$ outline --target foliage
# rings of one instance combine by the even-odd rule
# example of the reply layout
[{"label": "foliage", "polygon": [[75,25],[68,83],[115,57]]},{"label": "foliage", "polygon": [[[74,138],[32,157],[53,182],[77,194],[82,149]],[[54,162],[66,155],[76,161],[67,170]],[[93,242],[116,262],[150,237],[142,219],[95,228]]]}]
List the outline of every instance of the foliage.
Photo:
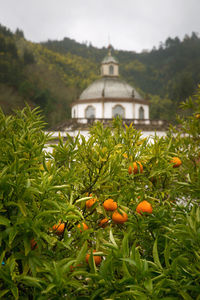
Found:
[{"label": "foliage", "polygon": [[[200,208],[200,161],[199,146],[200,120],[197,114],[200,110],[200,91],[195,98],[195,104],[191,98],[183,106],[190,109],[194,108],[192,116],[180,120],[181,127],[177,130],[172,128],[166,137],[160,138],[156,136],[152,139],[143,138],[132,126],[128,127],[118,119],[114,120],[112,126],[104,128],[101,122],[92,127],[88,140],[81,135],[74,138],[67,136],[65,143],[61,137],[58,145],[54,145],[53,153],[45,153],[44,146],[51,138],[43,132],[44,124],[37,109],[32,111],[27,107],[21,111],[16,111],[14,116],[7,117],[1,111],[0,118],[0,291],[0,298],[5,299],[151,299],[200,299]],[[115,224],[112,220],[113,211],[108,211],[103,208],[103,202],[109,198],[117,202],[119,211],[127,212],[128,220],[123,224]],[[137,204],[144,200],[148,201],[153,207],[153,213],[138,214],[136,210]],[[142,162],[143,172],[129,174],[128,166],[135,161]],[[181,159],[182,165],[175,169],[170,161],[175,156]],[[58,234],[52,226],[64,222],[64,230]],[[94,255],[102,257],[102,262],[96,267],[94,260]],[[97,199],[91,207],[86,207],[86,201],[92,198]],[[105,217],[109,220],[103,227],[98,225]],[[89,227],[84,230],[77,225],[84,222]],[[89,258],[88,264],[85,259],[87,254]]]}]

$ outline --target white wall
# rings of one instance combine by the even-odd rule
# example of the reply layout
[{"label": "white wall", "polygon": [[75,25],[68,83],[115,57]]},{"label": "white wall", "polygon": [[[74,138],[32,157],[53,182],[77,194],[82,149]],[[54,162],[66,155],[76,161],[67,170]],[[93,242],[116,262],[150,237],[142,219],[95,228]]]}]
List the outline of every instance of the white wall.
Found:
[{"label": "white wall", "polygon": [[76,118],[85,118],[85,111],[87,107],[91,105],[92,106],[95,108],[95,118],[102,118],[102,103],[93,103],[89,104],[81,103],[80,104],[73,106],[72,111],[72,118],[74,118],[74,110],[76,110]]},{"label": "white wall", "polygon": [[[73,106],[72,109],[72,118],[85,118],[85,110],[87,106],[92,105],[95,109],[95,118],[112,118],[112,110],[115,106],[120,104],[125,110],[125,118],[128,119],[139,119],[139,111],[140,107],[143,107],[144,111],[144,119],[149,119],[149,106],[147,105],[135,103],[128,103],[123,102],[121,103],[107,102],[103,103],[99,102],[100,103],[87,103],[89,104],[81,103]],[[76,113],[74,117],[74,109]],[[104,114],[103,116],[103,112],[104,110]]]},{"label": "white wall", "polygon": [[[110,76],[117,76],[119,75],[118,66],[119,65],[113,64],[105,64],[101,66],[101,75],[103,76],[105,75]],[[109,66],[112,65],[113,67],[113,74],[111,75],[109,73]]]},{"label": "white wall", "polygon": [[134,118],[134,104],[132,103],[117,103],[109,102],[105,102],[104,105],[104,118],[112,118],[112,109],[117,105],[121,105],[125,110],[125,117],[126,119],[130,119]]}]

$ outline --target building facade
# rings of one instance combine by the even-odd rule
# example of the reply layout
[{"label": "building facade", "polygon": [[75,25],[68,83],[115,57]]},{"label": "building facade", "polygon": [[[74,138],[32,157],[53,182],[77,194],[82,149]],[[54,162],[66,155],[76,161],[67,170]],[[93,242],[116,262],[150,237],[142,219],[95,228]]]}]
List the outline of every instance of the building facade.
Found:
[{"label": "building facade", "polygon": [[115,117],[119,116],[126,125],[130,125],[132,123],[135,128],[141,131],[144,137],[155,135],[155,130],[157,135],[161,136],[165,135],[167,128],[166,122],[159,120],[149,120],[149,101],[141,96],[134,87],[127,83],[119,77],[119,64],[116,58],[112,57],[111,50],[109,46],[107,55],[103,60],[100,67],[100,71],[101,77],[92,83],[83,91],[78,99],[72,103],[71,112],[71,119],[67,120],[58,126],[52,133],[52,137],[54,137],[56,143],[60,134],[65,140],[67,134],[74,136],[80,133],[87,138],[89,135],[89,130],[91,125],[100,120],[105,126],[109,126],[109,125]]},{"label": "building facade", "polygon": [[89,119],[111,119],[119,115],[122,119],[136,119],[145,120],[149,119],[149,104],[148,100],[142,98],[135,88],[130,85],[124,81],[119,77],[119,64],[117,60],[111,55],[111,49],[109,48],[108,54],[103,60],[101,64],[101,78],[96,80],[85,89],[81,94],[78,100],[72,104],[72,118],[76,119],[80,122],[85,122]]}]

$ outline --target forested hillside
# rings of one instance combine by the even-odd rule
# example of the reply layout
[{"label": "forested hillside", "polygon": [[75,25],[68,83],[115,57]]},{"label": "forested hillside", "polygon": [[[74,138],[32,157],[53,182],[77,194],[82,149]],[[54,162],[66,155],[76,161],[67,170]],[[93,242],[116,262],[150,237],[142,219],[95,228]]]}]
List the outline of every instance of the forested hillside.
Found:
[{"label": "forested hillside", "polygon": [[[32,43],[26,40],[22,31],[18,29],[13,33],[4,26],[0,26],[0,104],[2,108],[6,113],[10,113],[13,108],[24,106],[24,101],[28,102],[31,106],[40,106],[42,110],[49,127],[51,127],[65,119],[70,117],[70,103],[77,98],[82,90],[91,82],[99,76],[99,68],[101,60],[108,53],[106,48],[99,49],[94,47],[90,44],[81,44],[66,37],[61,41],[48,41],[40,44]],[[140,53],[128,51],[121,51],[113,49],[113,55],[116,56],[120,63],[120,74],[124,79],[137,88],[142,95],[148,95],[151,103],[151,118],[156,119],[166,119],[174,122],[179,104],[189,96],[193,95],[200,81],[200,38],[194,33],[190,36],[185,36],[182,41],[177,37],[173,39],[169,38],[163,43],[161,43],[158,49],[154,48],[151,50]]]},{"label": "forested hillside", "polygon": [[73,54],[69,52],[64,55],[51,51],[39,44],[29,42],[24,39],[23,32],[19,30],[14,34],[4,26],[0,26],[0,105],[5,113],[10,114],[13,109],[23,107],[26,101],[33,107],[40,106],[48,127],[52,127],[63,120],[70,117],[70,105],[72,101],[76,99],[82,90],[93,80],[97,77],[98,72],[96,64],[89,60]]}]

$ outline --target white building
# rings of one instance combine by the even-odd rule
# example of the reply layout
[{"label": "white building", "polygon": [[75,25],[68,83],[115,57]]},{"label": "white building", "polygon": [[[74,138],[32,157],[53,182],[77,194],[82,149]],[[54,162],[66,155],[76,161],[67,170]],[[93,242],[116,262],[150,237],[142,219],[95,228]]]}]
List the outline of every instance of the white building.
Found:
[{"label": "white building", "polygon": [[120,116],[124,122],[128,125],[132,122],[134,127],[142,131],[144,136],[148,136],[154,134],[156,129],[157,135],[164,135],[166,130],[166,122],[159,120],[149,120],[149,102],[147,99],[143,99],[136,89],[127,83],[119,77],[119,63],[111,54],[111,46],[108,49],[108,55],[103,60],[101,64],[101,77],[88,86],[81,94],[78,100],[72,103],[72,118],[68,120],[56,128],[56,130],[53,134],[53,136],[57,137],[59,133],[64,137],[66,132],[73,136],[77,135],[79,132],[85,136],[88,135],[90,125],[97,121],[101,121],[105,126],[112,121],[113,117]]},{"label": "white building", "polygon": [[77,101],[73,103],[72,108],[72,118],[75,118],[81,121],[89,119],[111,119],[114,117],[119,116],[123,119],[149,119],[149,104],[148,100],[144,100],[134,88],[123,80],[119,78],[119,66],[118,62],[111,54],[111,50],[109,49],[108,55],[104,58],[101,64],[101,78],[95,81],[84,90]]}]

